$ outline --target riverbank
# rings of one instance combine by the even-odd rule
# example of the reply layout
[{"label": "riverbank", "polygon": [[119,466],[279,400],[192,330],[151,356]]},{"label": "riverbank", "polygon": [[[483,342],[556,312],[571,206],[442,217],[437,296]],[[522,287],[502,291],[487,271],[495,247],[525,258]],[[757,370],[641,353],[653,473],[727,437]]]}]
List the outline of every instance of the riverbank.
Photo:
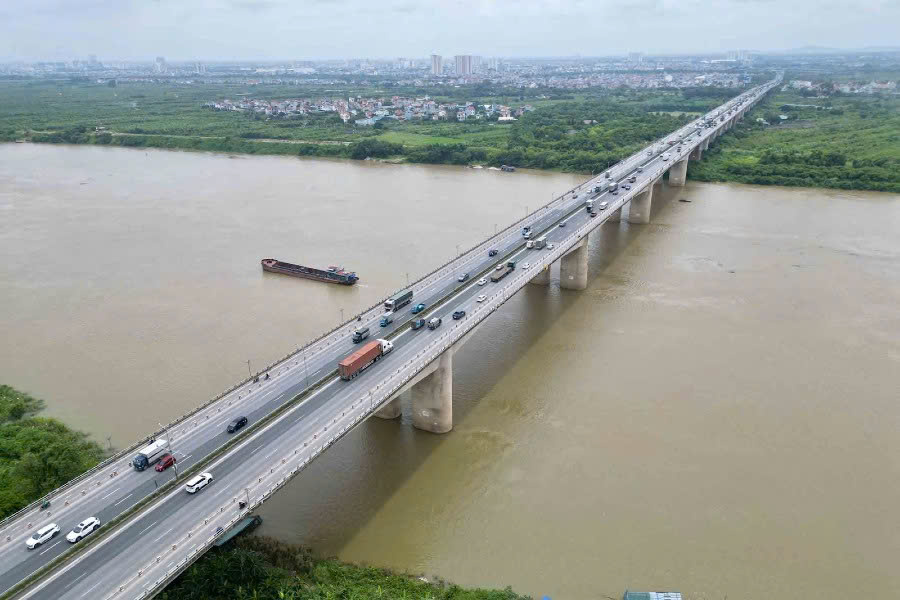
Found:
[{"label": "riverbank", "polygon": [[316,558],[309,549],[280,542],[272,538],[257,536],[242,536],[222,548],[213,549],[201,558],[158,596],[162,600],[242,600],[251,598],[289,600],[339,598],[427,598],[436,600],[531,600],[528,596],[517,595],[510,587],[503,589],[466,589],[434,577],[414,576],[377,568],[341,562],[335,559]]},{"label": "riverbank", "polygon": [[744,121],[720,138],[704,153],[701,161],[689,165],[688,178],[705,181],[894,192],[900,192],[900,146],[897,135],[900,130],[900,98],[892,97],[838,95],[813,99],[792,90],[774,92],[745,117]]},{"label": "riverbank", "polygon": [[99,463],[106,455],[103,449],[84,433],[72,429],[57,419],[36,416],[44,407],[43,401],[7,385],[0,385],[0,446],[0,519],[10,515]]}]

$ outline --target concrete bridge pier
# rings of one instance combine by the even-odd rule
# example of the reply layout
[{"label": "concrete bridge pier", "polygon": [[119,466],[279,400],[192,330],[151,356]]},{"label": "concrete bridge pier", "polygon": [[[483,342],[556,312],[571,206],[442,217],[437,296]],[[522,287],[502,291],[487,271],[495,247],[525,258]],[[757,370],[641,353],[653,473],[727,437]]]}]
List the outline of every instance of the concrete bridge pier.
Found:
[{"label": "concrete bridge pier", "polygon": [[645,224],[650,222],[650,216],[652,200],[653,188],[656,182],[652,182],[644,190],[637,194],[631,199],[630,204],[628,222],[634,224]]},{"label": "concrete bridge pier", "polygon": [[617,223],[621,221],[622,206],[620,208],[613,212],[609,218],[608,217],[607,222],[610,222]]},{"label": "concrete bridge pier", "polygon": [[587,288],[588,257],[587,248],[588,236],[585,236],[571,251],[560,259],[560,285],[561,289],[583,290]]},{"label": "concrete bridge pier", "polygon": [[669,186],[683,186],[686,180],[687,164],[689,159],[685,158],[675,163],[670,167],[669,174]]},{"label": "concrete bridge pier", "polygon": [[549,285],[550,281],[550,265],[548,265],[539,272],[536,276],[531,279],[529,283],[537,285]]},{"label": "concrete bridge pier", "polygon": [[392,399],[380,407],[374,414],[377,417],[388,420],[397,418],[401,416],[402,408],[401,402],[411,394],[407,391],[397,395]]},{"label": "concrete bridge pier", "polygon": [[703,141],[700,145],[700,149],[703,150],[707,150],[709,146],[710,137],[703,140]]},{"label": "concrete bridge pier", "polygon": [[448,349],[432,362],[435,366],[434,370],[415,384],[411,389],[412,399],[412,418],[413,424],[416,428],[434,433],[447,433],[453,428],[452,409],[452,363],[453,349]]},{"label": "concrete bridge pier", "polygon": [[698,144],[691,152],[689,156],[690,160],[697,161],[701,159],[702,155],[702,148]]}]

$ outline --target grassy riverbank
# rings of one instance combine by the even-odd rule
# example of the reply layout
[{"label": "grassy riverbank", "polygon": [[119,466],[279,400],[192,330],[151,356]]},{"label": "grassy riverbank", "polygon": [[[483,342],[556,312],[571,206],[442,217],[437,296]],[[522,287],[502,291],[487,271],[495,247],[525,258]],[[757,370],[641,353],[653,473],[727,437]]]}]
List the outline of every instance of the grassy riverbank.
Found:
[{"label": "grassy riverbank", "polygon": [[268,537],[240,537],[221,549],[213,549],[199,560],[159,595],[160,600],[270,600],[382,599],[479,600],[530,600],[507,588],[502,590],[466,589],[440,581],[430,582],[380,569],[343,563],[336,560],[315,558],[309,550],[281,543]]},{"label": "grassy riverbank", "polygon": [[[705,181],[728,181],[742,183],[900,192],[900,99],[895,97],[855,96],[807,97],[791,91],[773,93],[745,117],[745,121],[717,141],[703,156],[703,160],[689,167],[689,178]],[[769,125],[756,122],[757,117],[764,119]]]},{"label": "grassy riverbank", "polygon": [[56,419],[35,416],[45,406],[42,401],[6,385],[0,385],[0,518],[5,517],[87,470],[102,460],[106,454],[102,448],[85,434],[71,429]]}]

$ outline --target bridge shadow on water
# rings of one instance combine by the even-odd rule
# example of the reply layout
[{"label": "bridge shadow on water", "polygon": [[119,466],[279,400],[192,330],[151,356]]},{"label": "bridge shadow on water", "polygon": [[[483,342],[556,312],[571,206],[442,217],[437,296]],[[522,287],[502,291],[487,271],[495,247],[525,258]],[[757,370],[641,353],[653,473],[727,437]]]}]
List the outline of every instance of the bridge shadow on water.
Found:
[{"label": "bridge shadow on water", "polygon": [[[400,420],[389,421],[371,418],[349,433],[264,505],[260,511],[265,521],[258,533],[309,546],[319,554],[338,555],[347,544],[423,466],[436,449],[450,436],[465,435],[458,428],[442,437],[412,428],[408,403]],[[462,423],[480,400],[490,393],[523,356],[529,347],[549,331],[579,300],[581,292],[560,289],[558,266],[554,266],[549,286],[528,285],[483,323],[454,359],[453,402],[454,424]],[[589,249],[588,294],[603,282],[597,282],[628,247],[642,238],[660,211],[664,211],[680,191],[664,185],[655,189],[650,225],[631,225],[626,222],[605,224],[592,234]],[[441,480],[438,473],[434,489],[419,489],[423,497],[444,493],[454,482]],[[393,521],[403,524],[405,516],[399,515]],[[385,544],[398,544],[401,540],[385,540]],[[491,456],[478,458],[490,462]]]}]

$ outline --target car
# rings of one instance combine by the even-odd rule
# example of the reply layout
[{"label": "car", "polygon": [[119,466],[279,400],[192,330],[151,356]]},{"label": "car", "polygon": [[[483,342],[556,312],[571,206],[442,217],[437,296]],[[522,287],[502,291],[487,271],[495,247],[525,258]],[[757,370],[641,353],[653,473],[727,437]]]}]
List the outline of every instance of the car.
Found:
[{"label": "car", "polygon": [[453,311],[452,317],[454,320],[458,320],[464,317],[466,314],[465,310],[458,310],[454,312]]},{"label": "car", "polygon": [[230,422],[227,428],[227,433],[233,433],[237,431],[243,427],[247,424],[248,420],[246,416],[239,416]]},{"label": "car", "polygon": [[495,267],[496,272],[497,271],[504,270],[505,266],[502,262]]},{"label": "car", "polygon": [[526,262],[522,264],[522,268],[525,269],[529,269],[530,267],[530,263]]},{"label": "car", "polygon": [[26,545],[29,550],[31,550],[53,538],[60,530],[59,526],[53,522],[39,529],[31,536],[26,541]]},{"label": "car", "polygon": [[186,493],[193,494],[207,486],[213,479],[212,473],[204,472],[195,476],[188,481],[185,486]]},{"label": "car", "polygon": [[413,330],[417,330],[425,326],[426,322],[424,318],[420,318],[413,321],[412,321],[411,325],[411,329]]},{"label": "car", "polygon": [[160,458],[155,467],[156,472],[161,472],[173,465],[177,462],[175,457],[170,453],[166,453]]},{"label": "car", "polygon": [[486,284],[488,279],[482,278],[478,280],[477,283],[478,286],[482,286]]},{"label": "car", "polygon": [[597,213],[593,211],[590,212],[590,217],[593,218],[597,216]]},{"label": "car", "polygon": [[598,207],[601,211],[607,209],[608,207],[608,202],[604,202],[606,201],[599,203]]},{"label": "car", "polygon": [[642,173],[643,171],[643,167],[638,166],[637,171],[638,173]]},{"label": "car", "polygon": [[458,282],[464,282],[468,280],[470,276],[469,273],[464,273],[460,275],[457,277]]},{"label": "car", "polygon": [[417,314],[425,310],[426,306],[424,303],[419,303],[414,306],[411,311],[412,314]]},{"label": "car", "polygon": [[578,194],[573,194],[573,199],[577,199],[578,198]]},{"label": "car", "polygon": [[632,186],[628,184],[626,184],[622,186],[624,189],[628,190],[632,189]]},{"label": "car", "polygon": [[494,249],[490,249],[488,254],[490,258],[491,257],[495,256],[498,254],[498,250]]},{"label": "car", "polygon": [[100,520],[95,517],[90,517],[81,522],[70,532],[66,535],[66,540],[71,543],[75,543],[82,539],[100,527]]},{"label": "car", "polygon": [[480,303],[485,301],[487,298],[487,296],[483,294],[481,295],[479,295],[476,299],[476,301]]},{"label": "car", "polygon": [[563,221],[561,222],[560,222],[558,226],[561,227],[565,227],[567,222]]},{"label": "car", "polygon": [[430,330],[434,330],[438,328],[442,323],[442,319],[438,317],[436,317],[429,320],[428,325],[428,329]]},{"label": "car", "polygon": [[617,195],[618,194],[618,190],[613,190],[611,193],[614,195]]},{"label": "car", "polygon": [[554,248],[554,244],[552,243],[547,243],[546,248],[546,249],[551,250]]}]

